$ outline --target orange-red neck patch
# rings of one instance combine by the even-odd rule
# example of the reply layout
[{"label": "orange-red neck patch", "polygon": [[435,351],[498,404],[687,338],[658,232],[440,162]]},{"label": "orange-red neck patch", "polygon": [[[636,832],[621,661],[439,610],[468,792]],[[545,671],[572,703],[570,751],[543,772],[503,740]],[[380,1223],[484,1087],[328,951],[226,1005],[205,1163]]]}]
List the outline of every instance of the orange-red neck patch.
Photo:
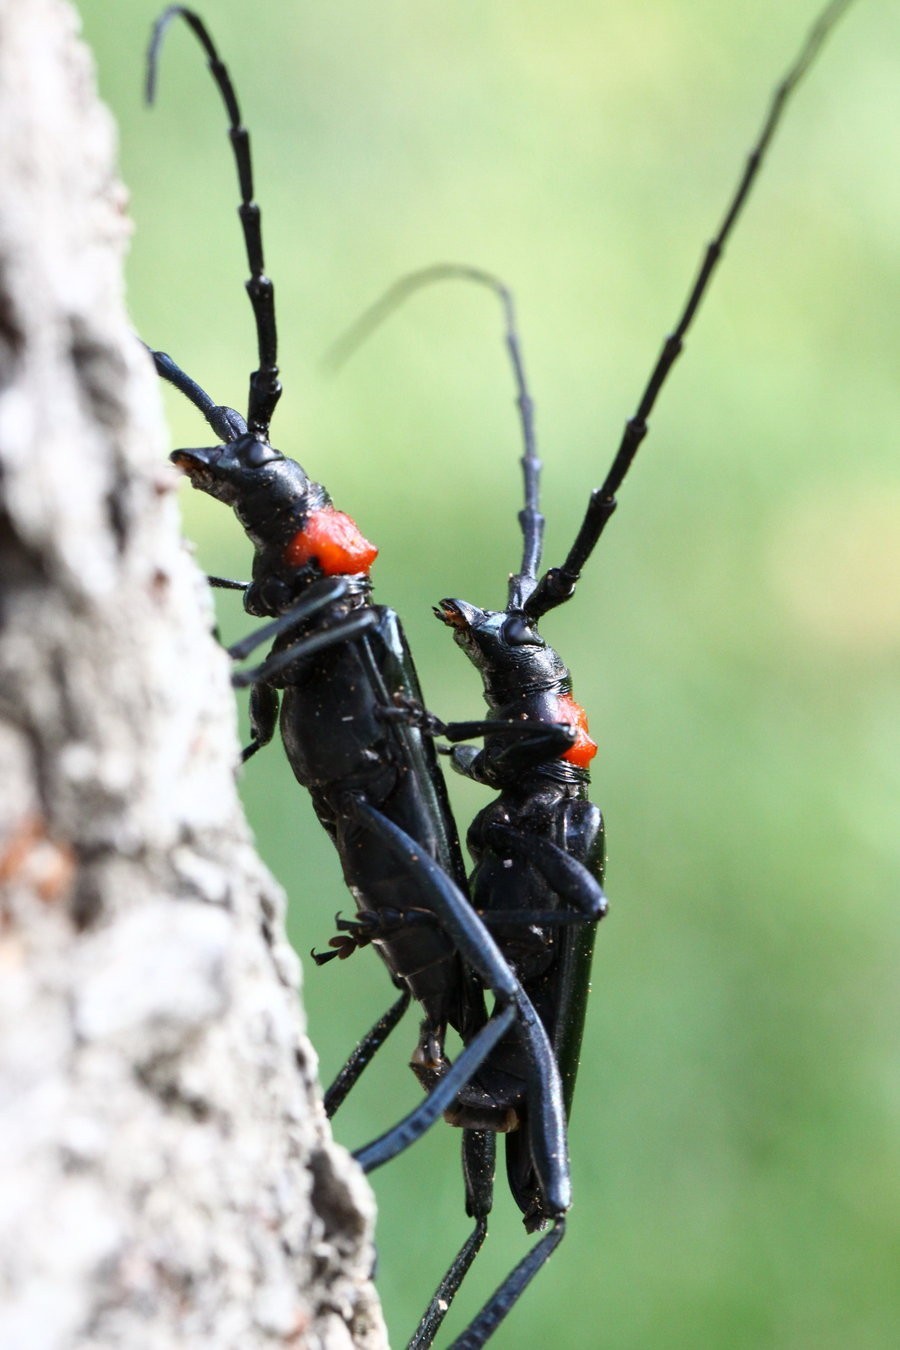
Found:
[{"label": "orange-red neck patch", "polygon": [[284,553],[285,563],[299,567],[313,561],[317,562],[325,576],[367,574],[378,553],[377,547],[365,539],[351,517],[331,507],[325,507],[310,514],[303,530],[297,532],[289,542]]},{"label": "orange-red neck patch", "polygon": [[559,695],[558,702],[559,720],[574,725],[576,729],[576,739],[574,745],[561,756],[562,759],[586,770],[598,751],[597,743],[588,734],[587,716],[583,707],[575,701],[571,694]]}]

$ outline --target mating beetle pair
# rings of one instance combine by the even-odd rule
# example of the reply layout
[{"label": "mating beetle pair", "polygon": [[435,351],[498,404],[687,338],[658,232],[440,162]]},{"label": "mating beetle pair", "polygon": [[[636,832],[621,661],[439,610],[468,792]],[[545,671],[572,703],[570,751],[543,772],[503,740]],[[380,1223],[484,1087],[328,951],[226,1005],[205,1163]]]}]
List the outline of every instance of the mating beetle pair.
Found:
[{"label": "mating beetle pair", "polygon": [[[491,1203],[494,1135],[507,1130],[507,1175],[529,1230],[554,1225],[510,1275],[456,1345],[482,1345],[561,1238],[570,1196],[565,1130],[581,1036],[594,924],[604,911],[602,824],[586,797],[588,747],[563,663],[537,632],[537,620],[569,597],[615,506],[617,492],[646,430],[646,421],[672,365],[788,97],[847,0],[827,8],[777,93],[722,228],[707,254],[676,330],[667,341],[604,483],[593,493],[578,537],[563,565],[539,577],[542,531],[531,410],[509,296],[494,279],[468,269],[467,275],[498,290],[507,308],[507,339],[516,374],[525,440],[524,557],[503,612],[482,611],[461,601],[442,601],[439,614],[483,675],[490,718],[445,726],[428,717],[397,615],[371,601],[368,568],[375,554],[351,521],[333,508],[325,490],[267,442],[279,390],[273,293],[264,272],[258,208],[254,205],[249,145],[230,81],[199,18],[178,6],[166,11],[155,30],[150,66],[152,74],[165,24],[179,14],[201,40],[229,114],[242,195],[241,215],[252,273],[248,286],[257,327],[260,366],[252,377],[247,418],[211,400],[169,357],[154,352],[158,371],[197,405],[223,444],[174,453],[196,486],[233,506],[255,548],[253,579],[244,592],[247,611],[272,621],[231,651],[241,657],[274,640],[271,656],[235,681],[250,686],[254,750],[273,736],[281,693],[281,732],[294,775],[311,793],[317,814],[334,841],[361,914],[345,926],[338,951],[373,942],[402,991],[400,1000],[362,1043],[328,1100],[335,1107],[412,997],[424,1015],[413,1066],[429,1096],[398,1127],[357,1154],[367,1169],[380,1165],[422,1133],[441,1112],[463,1128],[467,1209],[477,1223],[430,1304],[412,1344],[427,1347],[483,1239]],[[455,743],[484,737],[484,749],[456,746],[454,766],[501,794],[479,814],[468,836],[477,865],[468,886],[432,742],[436,732]],[[466,1047],[451,1067],[442,1047],[447,1025],[458,1031]],[[433,271],[408,278],[387,303],[435,276]],[[488,1017],[485,993],[497,1001]]]},{"label": "mating beetle pair", "polygon": [[[445,1109],[466,1129],[468,1175],[480,1209],[488,1208],[494,1131],[514,1126],[520,1199],[531,1227],[560,1220],[570,1204],[564,1101],[555,1051],[543,1019],[468,899],[465,874],[431,735],[399,710],[422,707],[422,694],[396,614],[371,602],[367,570],[374,554],[347,517],[334,510],[326,492],[267,442],[278,393],[273,292],[264,274],[258,210],[254,205],[248,141],[228,76],[199,18],[176,6],[159,20],[150,52],[150,89],[160,40],[170,19],[182,15],[202,42],[229,114],[242,192],[241,211],[252,275],[249,286],[259,341],[259,369],[252,375],[248,418],[214,402],[165,355],[154,353],[157,369],[193,401],[224,443],[215,447],[176,451],[173,457],[197,487],[232,505],[255,547],[253,579],[244,592],[248,611],[273,620],[231,653],[240,657],[274,638],[271,657],[236,681],[251,686],[252,751],[272,737],[281,692],[281,734],[294,775],[309,789],[317,814],[336,845],[346,881],[361,910],[365,936],[375,944],[402,993],[397,1015],[411,996],[424,1013],[413,1065],[429,1096],[399,1126],[357,1154],[366,1171],[382,1164],[419,1136]],[[481,1343],[561,1236],[560,1226],[507,1281],[469,1336],[469,1343]],[[448,1025],[459,1033],[466,1047],[451,1067],[442,1048]],[[342,1081],[342,1093],[374,1045],[371,1035]],[[436,1306],[416,1343],[429,1345],[440,1318]],[[573,745],[576,733],[566,728],[554,730],[556,745]],[[484,993],[493,994],[497,1007],[489,1018]]]}]

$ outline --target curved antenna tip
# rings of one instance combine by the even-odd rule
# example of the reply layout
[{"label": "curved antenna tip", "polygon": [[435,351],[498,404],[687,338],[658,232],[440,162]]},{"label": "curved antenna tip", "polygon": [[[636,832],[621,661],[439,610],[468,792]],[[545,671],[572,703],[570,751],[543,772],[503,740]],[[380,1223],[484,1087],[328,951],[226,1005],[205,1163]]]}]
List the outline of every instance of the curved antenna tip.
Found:
[{"label": "curved antenna tip", "polygon": [[176,5],[170,5],[158,16],[153,25],[146,55],[146,70],[144,92],[145,101],[148,106],[152,106],[155,101],[159,52],[165,32],[174,17],[181,12],[181,7]]},{"label": "curved antenna tip", "polygon": [[144,89],[145,101],[149,107],[155,102],[159,54],[165,34],[172,21],[177,17],[182,17],[194,31],[209,55],[213,55],[211,42],[201,19],[195,12],[183,5],[172,4],[165,9],[154,22],[147,50],[145,84]]}]

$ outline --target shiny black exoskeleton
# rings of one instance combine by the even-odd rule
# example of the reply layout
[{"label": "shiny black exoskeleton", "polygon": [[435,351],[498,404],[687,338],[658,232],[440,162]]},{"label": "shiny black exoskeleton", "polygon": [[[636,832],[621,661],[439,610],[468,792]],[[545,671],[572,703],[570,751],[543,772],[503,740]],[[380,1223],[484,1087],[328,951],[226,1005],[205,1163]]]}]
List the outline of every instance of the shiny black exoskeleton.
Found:
[{"label": "shiny black exoskeleton", "polygon": [[[392,708],[421,705],[421,691],[397,614],[372,602],[368,572],[376,552],[349,518],[335,509],[325,489],[269,443],[269,427],[281,389],[278,379],[273,286],[264,273],[259,211],[253,199],[249,143],[231,81],[199,17],[175,5],[157,21],[150,47],[148,90],[152,92],[160,42],[168,22],[181,15],[199,38],[228,112],[242,195],[240,210],[251,271],[249,292],[257,328],[260,367],[251,375],[248,417],[214,401],[164,353],[152,352],[158,373],[191,399],[222,441],[213,447],[175,450],[172,457],[196,487],[232,507],[255,548],[251,583],[212,582],[241,589],[248,613],[272,620],[229,651],[238,660],[271,641],[272,651],[260,665],[235,677],[235,685],[251,687],[251,740],[245,759],[272,738],[278,721],[293,775],[311,794],[317,815],[335,843],[345,879],[359,910],[319,962],[371,943],[378,950],[402,996],[360,1044],[325,1099],[331,1115],[413,997],[424,1014],[412,1066],[429,1096],[398,1125],[355,1155],[366,1171],[378,1167],[408,1145],[453,1104],[498,1043],[508,1037],[524,1076],[529,1156],[541,1189],[558,1211],[568,1207],[563,1098],[557,1063],[544,1023],[468,901],[465,874],[432,736],[412,719],[391,717]],[[443,1052],[448,1024],[458,1031],[465,1045],[452,1066]],[[496,999],[490,1018],[485,1011],[485,993]]]},{"label": "shiny black exoskeleton", "polygon": [[[371,810],[382,814],[427,853],[458,889],[465,887],[455,830],[432,743],[415,728],[385,721],[379,714],[386,700],[420,696],[417,677],[397,614],[372,602],[367,560],[371,551],[352,532],[349,548],[346,537],[351,523],[334,511],[325,489],[308,479],[302,467],[256,437],[246,434],[221,447],[176,450],[172,456],[197,488],[232,506],[254,546],[253,579],[243,594],[248,613],[276,620],[230,650],[238,658],[274,638],[272,653],[260,667],[234,677],[237,686],[250,685],[253,740],[244,757],[272,739],[278,717],[286,753],[297,780],[309,790],[318,817],[336,844],[346,882],[362,911],[376,914],[427,907],[420,869],[400,853],[392,835],[386,841]],[[416,928],[404,927],[374,942],[394,977],[426,1011],[430,1043],[441,1044],[447,1023],[470,1036],[485,1022],[480,984],[465,974],[453,941],[434,922]],[[325,557],[298,563],[293,556],[308,549],[314,521],[335,522],[345,537],[335,558],[325,542]]]}]

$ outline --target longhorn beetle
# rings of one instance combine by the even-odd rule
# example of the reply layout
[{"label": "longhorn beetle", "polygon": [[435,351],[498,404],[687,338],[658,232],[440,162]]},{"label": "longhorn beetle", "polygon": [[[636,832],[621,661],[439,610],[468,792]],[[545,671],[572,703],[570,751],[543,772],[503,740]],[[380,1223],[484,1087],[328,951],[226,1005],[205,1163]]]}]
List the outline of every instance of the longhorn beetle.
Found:
[{"label": "longhorn beetle", "polygon": [[[374,1047],[414,997],[425,1013],[412,1066],[429,1096],[394,1128],[355,1155],[366,1172],[382,1164],[415,1140],[451,1104],[498,1041],[509,1033],[525,1068],[529,1106],[529,1146],[542,1189],[559,1213],[569,1206],[562,1091],[555,1058],[543,1023],[467,899],[465,875],[432,740],[413,724],[384,716],[383,709],[402,704],[421,705],[421,692],[398,618],[392,610],[372,604],[368,570],[375,553],[350,519],[334,509],[324,487],[309,480],[301,466],[268,444],[269,428],[279,393],[273,287],[264,273],[259,210],[253,200],[250,150],[231,81],[200,18],[180,6],[172,6],[157,20],[148,54],[148,97],[152,99],[160,42],[171,19],[182,16],[199,39],[228,112],[242,198],[240,210],[251,273],[247,287],[256,321],[260,365],[251,377],[247,420],[234,410],[217,404],[164,353],[152,353],[158,371],[196,405],[224,443],[213,447],[176,450],[171,457],[197,488],[231,505],[254,546],[253,581],[243,588],[247,612],[273,620],[229,651],[240,659],[273,640],[273,651],[262,664],[235,677],[236,686],[250,686],[252,739],[245,758],[272,739],[279,713],[284,748],[295,776],[310,791],[317,815],[337,847],[344,875],[363,917],[344,926],[373,942],[402,992],[399,1000],[362,1044]],[[458,1030],[465,1047],[451,1067],[443,1052],[447,1024]],[[329,1104],[335,1107],[365,1062],[358,1052]],[[497,999],[492,1017],[485,1013],[485,990]]]},{"label": "longhorn beetle", "polygon": [[[482,674],[489,719],[447,724],[400,698],[393,715],[455,742],[484,737],[483,750],[457,744],[449,753],[457,771],[501,794],[477,815],[467,835],[475,866],[470,881],[472,901],[544,1022],[562,1073],[566,1113],[570,1110],[582,1034],[596,920],[605,912],[603,828],[600,812],[587,801],[588,765],[596,750],[582,709],[572,700],[570,672],[537,629],[542,616],[572,598],[580,576],[617,504],[617,494],[645,434],[658,394],[673,365],[790,96],[850,0],[834,0],[820,16],[772,98],[759,135],[715,239],[708,246],[676,327],[666,340],[601,486],[593,491],[578,534],[562,566],[540,573],[544,521],[539,509],[540,464],[535,445],[532,402],[527,387],[511,294],[497,278],[477,268],[445,264],[407,275],[392,286],[330,350],[330,363],[339,364],[400,304],[421,287],[442,279],[466,279],[495,291],[504,306],[506,343],[514,374],[523,439],[524,509],[518,514],[524,541],[521,568],[510,576],[505,610],[485,610],[460,599],[443,599],[434,612]],[[504,1112],[526,1126],[528,1110],[515,1048],[506,1041],[486,1059],[449,1119],[465,1126],[463,1156],[467,1211],[476,1227],[451,1264],[422,1319],[410,1347],[428,1347],[485,1237],[492,1202],[493,1156],[484,1132],[508,1127]],[[508,1276],[454,1346],[470,1348],[483,1344],[563,1237],[565,1219],[542,1190],[529,1153],[529,1132],[507,1134],[507,1176],[528,1231],[554,1226]],[[473,1129],[466,1113],[471,1100],[487,1086],[496,1120]],[[577,728],[574,745],[559,738],[564,721]]]}]

